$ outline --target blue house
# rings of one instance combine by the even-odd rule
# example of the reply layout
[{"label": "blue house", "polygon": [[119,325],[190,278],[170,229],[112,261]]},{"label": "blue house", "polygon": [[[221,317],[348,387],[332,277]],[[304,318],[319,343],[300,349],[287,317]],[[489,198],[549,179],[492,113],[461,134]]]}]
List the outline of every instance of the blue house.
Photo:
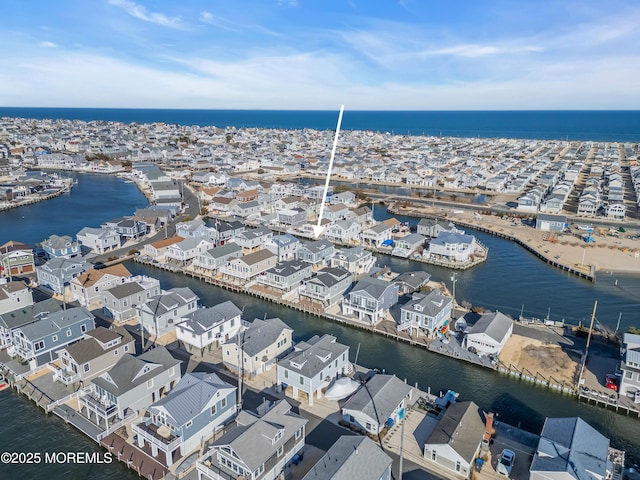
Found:
[{"label": "blue house", "polygon": [[140,422],[133,425],[133,430],[137,435],[137,445],[142,448],[149,444],[153,456],[166,466],[170,466],[179,458],[199,448],[203,442],[213,437],[214,433],[222,429],[227,422],[236,412],[236,392],[237,388],[223,381],[215,373],[196,372],[186,374],[168,394],[150,406],[145,417]]}]

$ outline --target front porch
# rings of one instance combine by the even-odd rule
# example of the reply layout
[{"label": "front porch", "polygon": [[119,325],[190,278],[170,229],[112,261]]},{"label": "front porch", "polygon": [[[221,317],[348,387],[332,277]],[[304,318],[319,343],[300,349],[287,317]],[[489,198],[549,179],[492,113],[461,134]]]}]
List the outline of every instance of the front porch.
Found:
[{"label": "front porch", "polygon": [[182,438],[174,435],[168,427],[163,425],[159,426],[153,423],[150,417],[146,417],[140,422],[132,425],[132,430],[135,435],[137,446],[142,450],[148,453],[157,460],[170,468],[182,455]]}]

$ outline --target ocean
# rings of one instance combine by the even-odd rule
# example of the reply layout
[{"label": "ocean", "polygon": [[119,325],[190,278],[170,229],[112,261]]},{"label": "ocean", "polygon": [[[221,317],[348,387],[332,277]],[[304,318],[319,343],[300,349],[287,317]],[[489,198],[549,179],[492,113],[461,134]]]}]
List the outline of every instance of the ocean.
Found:
[{"label": "ocean", "polygon": [[[378,111],[350,111],[347,104],[341,129],[350,130],[366,130],[399,134],[439,136],[565,140],[577,140],[605,142],[640,142],[640,111],[627,110],[619,111]],[[0,107],[0,117],[15,117],[41,119],[67,119],[87,121],[116,121],[126,123],[143,123],[162,122],[172,124],[226,127],[255,127],[260,128],[333,130],[336,126],[338,111],[274,110],[205,110],[147,109],[63,108],[36,108]]]}]

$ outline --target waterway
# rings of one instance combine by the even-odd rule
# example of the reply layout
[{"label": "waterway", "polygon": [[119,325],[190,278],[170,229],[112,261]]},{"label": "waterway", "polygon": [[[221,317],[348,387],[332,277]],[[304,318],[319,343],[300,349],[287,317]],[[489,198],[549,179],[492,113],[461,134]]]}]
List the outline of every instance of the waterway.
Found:
[{"label": "waterway", "polygon": [[[497,411],[501,420],[538,432],[546,416],[580,416],[612,439],[613,445],[626,450],[632,462],[640,462],[640,421],[593,406],[578,403],[574,399],[499,375],[493,372],[397,342],[329,322],[254,298],[228,292],[186,277],[128,262],[127,267],[134,273],[145,273],[159,278],[163,287],[189,286],[201,297],[203,305],[211,306],[228,299],[245,308],[245,318],[278,316],[294,328],[296,339],[304,339],[314,334],[333,333],[342,342],[351,345],[351,361],[360,344],[359,364],[384,369],[424,388],[430,387],[434,390],[455,389],[463,399],[472,399],[483,408]],[[622,311],[621,329],[638,322],[637,309],[640,297],[640,276],[600,275],[596,284],[581,280],[546,265],[515,244],[477,232],[478,238],[490,248],[489,260],[480,266],[456,274],[456,299],[518,315],[524,303],[525,315],[546,316],[549,308],[553,319],[565,318],[574,322],[590,317],[593,301],[598,300],[598,320],[614,328],[618,315]],[[0,213],[0,242],[12,239],[33,244],[54,233],[73,235],[84,226],[97,226],[103,221],[130,213],[147,203],[136,187],[115,177],[79,174],[79,183],[72,193],[50,201]],[[48,417],[31,403],[12,392],[0,392],[0,410],[4,413],[0,426],[0,448],[24,451],[80,451],[95,447],[81,434],[56,417]],[[451,271],[387,256],[379,256],[379,263],[399,272],[417,268],[429,270],[435,280],[442,280],[451,288]],[[138,478],[116,464],[88,470],[83,466],[65,473],[68,478],[104,479],[109,478]],[[0,469],[0,478],[65,478],[61,475],[43,474],[43,468],[35,467],[19,471],[23,477],[5,474]],[[379,219],[388,217],[387,211],[376,205],[375,216]],[[414,224],[417,219],[397,217]]]}]

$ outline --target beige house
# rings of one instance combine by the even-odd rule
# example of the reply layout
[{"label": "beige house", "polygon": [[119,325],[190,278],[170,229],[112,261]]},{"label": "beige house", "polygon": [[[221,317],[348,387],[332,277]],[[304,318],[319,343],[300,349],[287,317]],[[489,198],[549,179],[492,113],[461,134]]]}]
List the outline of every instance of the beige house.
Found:
[{"label": "beige house", "polygon": [[227,280],[250,280],[272,268],[277,264],[277,256],[268,250],[262,249],[239,258],[235,258],[230,260],[227,265],[220,268],[220,272],[225,276]]}]

